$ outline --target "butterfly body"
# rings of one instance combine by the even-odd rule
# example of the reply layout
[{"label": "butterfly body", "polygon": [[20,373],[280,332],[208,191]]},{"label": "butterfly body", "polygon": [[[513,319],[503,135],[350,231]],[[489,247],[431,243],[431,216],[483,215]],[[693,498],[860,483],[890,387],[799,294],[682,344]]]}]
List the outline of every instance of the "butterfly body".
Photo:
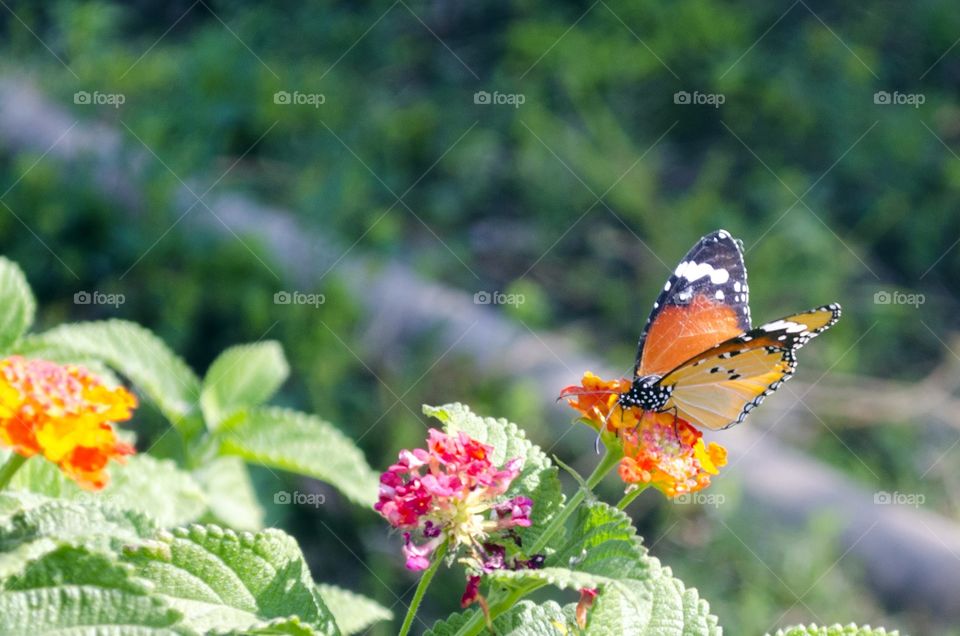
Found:
[{"label": "butterfly body", "polygon": [[725,428],[741,422],[767,396],[793,375],[796,368],[796,352],[810,340],[836,323],[840,315],[839,304],[831,304],[795,314],[752,328],[748,301],[748,288],[741,244],[723,229],[704,237],[691,249],[671,275],[657,299],[641,335],[631,388],[618,396],[619,406],[657,412],[673,411],[680,418],[713,430]]}]

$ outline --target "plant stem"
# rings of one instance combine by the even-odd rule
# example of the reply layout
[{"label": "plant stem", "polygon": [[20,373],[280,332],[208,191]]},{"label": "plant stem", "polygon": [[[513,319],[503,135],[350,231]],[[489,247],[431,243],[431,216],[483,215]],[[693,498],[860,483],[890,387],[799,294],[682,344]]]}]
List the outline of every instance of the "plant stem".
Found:
[{"label": "plant stem", "polygon": [[643,492],[644,492],[649,485],[645,484],[634,489],[624,495],[617,505],[618,510],[625,510],[628,505]]},{"label": "plant stem", "polygon": [[14,452],[7,461],[0,469],[0,491],[6,488],[13,476],[22,465],[26,462],[28,458],[15,452]]},{"label": "plant stem", "polygon": [[585,487],[580,487],[540,535],[535,543],[529,550],[528,554],[535,554],[542,550],[557,531],[563,528],[566,521],[585,499],[587,494],[593,490],[616,465],[621,457],[619,453],[608,449],[604,456],[586,481]]},{"label": "plant stem", "polygon": [[[528,551],[527,554],[535,554],[544,549],[552,537],[565,526],[567,520],[583,502],[588,494],[614,469],[622,456],[620,452],[608,447],[604,456],[586,481],[577,491],[551,521]],[[524,596],[542,585],[539,584],[515,590],[505,598],[496,601],[496,594],[491,595],[490,611],[489,615],[492,620],[510,608]],[[482,612],[477,612],[457,632],[457,636],[472,636],[479,633],[484,627],[484,617]]]},{"label": "plant stem", "polygon": [[433,561],[421,578],[400,630],[399,636],[406,636],[409,632],[418,609],[426,591],[430,584],[434,575],[439,567],[445,556],[448,544],[445,540],[435,551],[433,555]]}]

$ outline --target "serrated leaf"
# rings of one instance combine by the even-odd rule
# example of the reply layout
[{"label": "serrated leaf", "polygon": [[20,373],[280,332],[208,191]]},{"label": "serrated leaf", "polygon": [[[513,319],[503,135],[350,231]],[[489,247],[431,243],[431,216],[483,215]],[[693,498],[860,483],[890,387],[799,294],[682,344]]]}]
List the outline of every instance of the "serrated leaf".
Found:
[{"label": "serrated leaf", "polygon": [[106,555],[92,552],[84,548],[63,546],[32,562],[26,571],[8,580],[0,594],[0,633],[13,635],[30,634],[100,633],[121,636],[184,636],[198,633],[182,624],[181,613],[165,604],[162,599],[150,594],[148,587],[134,577],[132,569],[117,563]]},{"label": "serrated leaf", "polygon": [[110,481],[104,489],[94,492],[83,490],[61,472],[56,466],[40,457],[31,458],[16,474],[11,483],[15,487],[46,495],[75,501],[100,502],[123,509],[140,511],[148,515],[164,527],[173,527],[198,520],[207,509],[207,499],[202,489],[189,473],[179,468],[172,460],[155,458],[145,454],[139,454],[128,458],[124,464],[114,463],[109,466]]},{"label": "serrated leaf", "polygon": [[264,512],[257,499],[255,490],[246,465],[240,457],[222,456],[214,459],[194,471],[194,476],[205,492],[211,514],[217,522],[237,530],[260,530],[263,526]]},{"label": "serrated leaf", "polygon": [[22,572],[27,563],[39,558],[64,544],[105,551],[117,550],[122,544],[153,536],[157,529],[155,522],[142,513],[117,509],[96,501],[70,501],[48,498],[37,494],[10,491],[4,494],[8,502],[17,501],[17,507],[7,504],[8,514],[0,520],[0,579]]},{"label": "serrated leaf", "polygon": [[815,624],[794,626],[787,628],[778,630],[775,636],[898,636],[900,632],[895,630],[889,632],[882,628],[871,628],[869,625],[865,626],[858,626],[852,623],[844,626],[837,624],[826,627],[819,627]]},{"label": "serrated leaf", "polygon": [[29,328],[33,322],[36,308],[36,304],[33,294],[21,269],[17,264],[0,256],[0,349],[5,349],[18,340]]},{"label": "serrated leaf", "polygon": [[372,505],[377,496],[378,477],[368,465],[362,453],[352,441],[329,423],[313,415],[281,408],[254,408],[231,419],[230,425],[217,433],[222,443],[221,454],[238,456],[250,462],[319,479],[332,485],[353,501],[365,505]]},{"label": "serrated leaf", "polygon": [[60,356],[86,356],[102,360],[118,372],[128,378],[152,400],[171,423],[179,426],[195,407],[200,395],[200,382],[191,369],[158,338],[150,331],[134,323],[118,320],[61,325],[44,333],[26,338],[16,349],[28,355],[44,356],[49,350]]},{"label": "serrated leaf", "polygon": [[125,560],[135,566],[139,576],[156,584],[153,593],[165,599],[169,605],[183,612],[185,623],[198,630],[241,631],[259,626],[273,619],[288,619],[295,615],[305,624],[323,634],[340,634],[332,615],[315,592],[310,572],[295,540],[280,530],[270,529],[255,533],[239,533],[214,526],[193,526],[160,533],[156,539],[127,549]]},{"label": "serrated leaf", "polygon": [[259,405],[269,400],[286,379],[289,373],[289,367],[280,344],[274,341],[266,341],[231,347],[222,352],[210,366],[203,380],[200,402],[208,428],[215,429],[225,417],[240,409]]},{"label": "serrated leaf", "polygon": [[381,621],[388,621],[393,619],[393,612],[371,599],[333,585],[325,584],[319,584],[317,588],[326,605],[331,611],[342,633],[347,636],[367,630],[372,625]]},{"label": "serrated leaf", "polygon": [[527,439],[524,432],[515,424],[503,419],[497,419],[475,415],[466,405],[455,403],[438,407],[424,406],[422,412],[443,422],[445,430],[449,433],[463,431],[472,438],[492,446],[495,450],[491,461],[499,467],[510,459],[522,458],[523,468],[520,475],[512,484],[506,496],[526,495],[535,502],[531,517],[533,523],[530,527],[517,529],[524,545],[533,545],[546,526],[555,515],[563,500],[562,491],[557,469],[543,451]]},{"label": "serrated leaf", "polygon": [[568,543],[547,558],[546,567],[539,570],[500,571],[487,575],[487,579],[512,587],[524,586],[529,589],[540,583],[568,589],[599,588],[600,592],[589,615],[586,634],[619,634],[641,636],[711,636],[720,634],[716,618],[709,614],[709,606],[699,598],[695,590],[688,590],[652,557],[647,554],[628,517],[621,511],[601,502],[595,502],[578,508],[575,524]]},{"label": "serrated leaf", "polygon": [[[572,618],[572,610],[566,610],[553,601],[549,601],[541,605],[537,605],[529,601],[520,601],[519,603],[493,621],[494,632],[499,636],[570,636],[579,632]],[[459,631],[478,610],[453,614],[445,620],[437,622],[424,636],[452,636],[460,633]]]}]

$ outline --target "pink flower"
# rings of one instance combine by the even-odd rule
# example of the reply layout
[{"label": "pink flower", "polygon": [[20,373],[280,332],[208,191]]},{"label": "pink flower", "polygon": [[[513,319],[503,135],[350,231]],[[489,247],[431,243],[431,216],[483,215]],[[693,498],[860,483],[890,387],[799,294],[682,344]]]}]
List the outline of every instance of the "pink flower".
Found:
[{"label": "pink flower", "polygon": [[464,431],[452,436],[431,428],[427,441],[427,449],[402,450],[397,462],[381,475],[378,501],[374,507],[393,527],[405,530],[403,551],[408,569],[420,571],[429,567],[431,554],[444,542],[448,542],[451,554],[461,550],[466,553],[461,560],[476,572],[490,569],[487,565],[492,545],[497,545],[497,538],[517,539],[511,532],[512,527],[530,527],[533,502],[528,497],[520,496],[505,500],[500,499],[520,472],[522,461],[514,458],[498,468],[490,461],[494,448],[471,438]]}]

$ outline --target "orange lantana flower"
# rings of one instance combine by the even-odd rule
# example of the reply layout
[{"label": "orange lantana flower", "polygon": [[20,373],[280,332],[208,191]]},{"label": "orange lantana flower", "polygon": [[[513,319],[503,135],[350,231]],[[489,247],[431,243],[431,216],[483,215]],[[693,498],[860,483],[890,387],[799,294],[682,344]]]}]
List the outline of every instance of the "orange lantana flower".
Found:
[{"label": "orange lantana flower", "polygon": [[119,460],[135,451],[133,447],[118,440],[111,423],[128,420],[137,404],[136,398],[123,387],[110,388],[85,369],[75,365],[61,365],[47,361],[13,356],[0,361],[0,444],[25,457],[41,454],[82,486],[89,489],[101,489],[107,484],[106,465],[110,459]]},{"label": "orange lantana flower", "polygon": [[688,422],[670,412],[660,413],[645,411],[636,407],[624,409],[617,402],[619,394],[629,390],[631,383],[628,379],[605,381],[587,371],[579,385],[565,388],[560,396],[566,398],[570,406],[581,413],[585,422],[600,431],[616,432],[621,444],[623,455],[618,470],[621,480],[630,485],[651,485],[670,498],[701,490],[709,485],[711,476],[718,474],[720,468],[726,464],[726,449],[715,443],[704,444],[701,432]]}]

